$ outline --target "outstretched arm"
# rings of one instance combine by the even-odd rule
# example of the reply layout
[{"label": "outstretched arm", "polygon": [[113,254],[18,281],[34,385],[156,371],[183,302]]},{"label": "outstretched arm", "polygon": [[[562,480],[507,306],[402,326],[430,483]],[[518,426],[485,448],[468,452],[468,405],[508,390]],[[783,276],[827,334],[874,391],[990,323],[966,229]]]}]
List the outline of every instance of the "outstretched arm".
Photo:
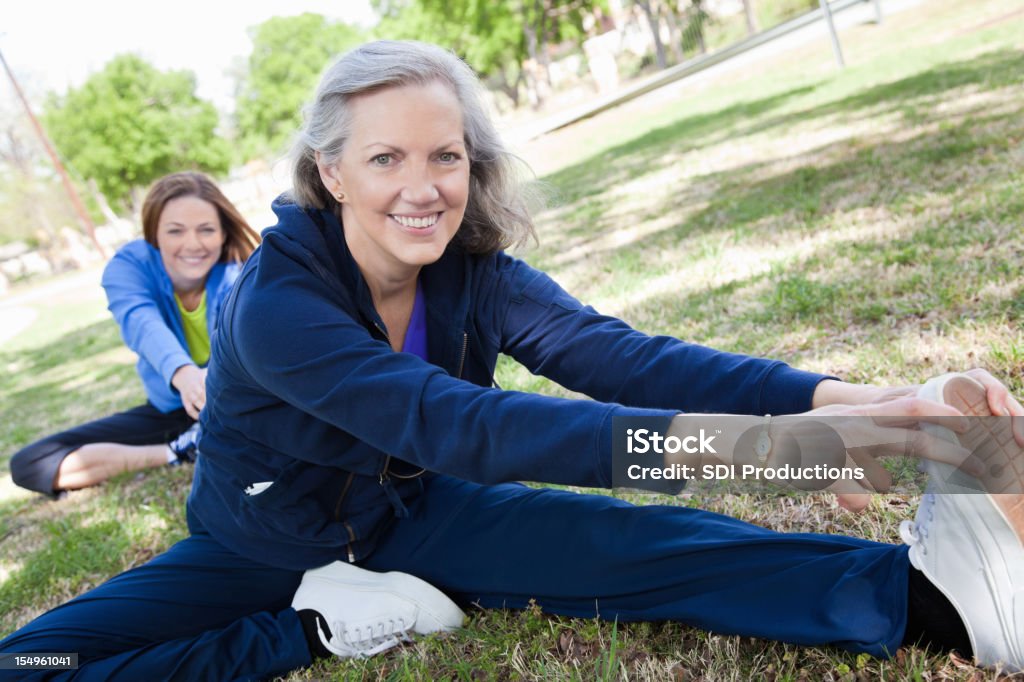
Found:
[{"label": "outstretched arm", "polygon": [[159,291],[144,273],[145,264],[139,260],[139,256],[126,248],[117,253],[104,270],[102,282],[108,301],[108,307],[120,329],[122,337],[127,346],[153,367],[164,380],[169,392],[173,389],[179,390],[173,380],[179,369],[186,366],[195,367],[189,354],[170,327],[158,303]]},{"label": "outstretched arm", "polygon": [[[847,383],[836,381],[823,381],[817,386],[813,396],[813,407],[817,408],[835,404],[856,405],[889,402],[913,397],[917,395],[920,385],[915,384],[903,386],[889,387]],[[1006,386],[984,369],[976,368],[965,372],[984,386],[987,391],[989,406],[993,414],[1005,416],[1024,416],[1024,408],[1018,400],[1012,396]],[[1024,446],[1024,429],[1018,427],[1014,432],[1019,443]]]},{"label": "outstretched arm", "polygon": [[666,336],[650,336],[637,331],[622,321],[602,314],[574,299],[546,274],[504,254],[499,254],[495,291],[484,299],[489,307],[503,311],[501,349],[533,372],[602,402],[692,412],[760,415],[798,413],[811,409],[811,396],[823,375],[796,370],[781,362],[724,352]]}]

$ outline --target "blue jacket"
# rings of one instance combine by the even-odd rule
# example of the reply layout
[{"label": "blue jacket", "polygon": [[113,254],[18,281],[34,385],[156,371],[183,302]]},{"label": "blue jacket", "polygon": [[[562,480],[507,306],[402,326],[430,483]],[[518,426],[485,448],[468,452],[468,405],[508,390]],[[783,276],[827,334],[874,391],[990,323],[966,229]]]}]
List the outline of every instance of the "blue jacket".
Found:
[{"label": "blue jacket", "polygon": [[[175,301],[172,283],[164,267],[159,251],[141,238],[128,243],[119,250],[107,265],[102,276],[102,283],[108,299],[108,307],[118,325],[126,345],[139,356],[137,368],[149,401],[163,413],[182,408],[181,395],[170,385],[173,374],[181,366],[194,363],[189,354],[181,318]],[[238,264],[217,263],[211,270],[206,283],[207,301],[207,327],[212,338],[221,307],[240,269]]]},{"label": "blue jacket", "polygon": [[[453,247],[420,273],[427,309],[428,363],[413,354],[393,352],[365,282],[346,247],[340,224],[330,212],[305,210],[279,199],[273,206],[280,222],[265,232],[262,245],[246,264],[224,308],[207,378],[208,404],[202,415],[204,433],[189,504],[204,526],[224,545],[245,556],[285,568],[306,569],[344,558],[354,562],[372,552],[375,537],[421,488],[420,471],[442,473],[482,483],[522,480],[610,487],[613,416],[672,417],[680,411],[775,414],[805,411],[821,376],[792,369],[783,363],[720,352],[665,336],[651,337],[579,303],[545,274],[503,253],[485,257],[465,255]],[[531,370],[595,400],[571,400],[492,388],[492,373],[500,351]]]}]

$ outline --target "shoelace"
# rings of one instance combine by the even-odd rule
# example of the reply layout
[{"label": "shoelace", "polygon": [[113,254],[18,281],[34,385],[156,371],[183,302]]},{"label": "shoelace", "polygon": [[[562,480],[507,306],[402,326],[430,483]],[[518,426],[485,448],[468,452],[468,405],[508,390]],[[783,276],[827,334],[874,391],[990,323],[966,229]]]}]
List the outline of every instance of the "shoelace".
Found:
[{"label": "shoelace", "polygon": [[321,627],[317,623],[318,633],[321,638],[330,649],[347,647],[355,651],[361,656],[371,656],[393,647],[401,642],[410,640],[407,631],[412,627],[402,618],[393,619],[389,618],[374,624],[347,628],[344,622],[338,621],[330,623],[331,632],[335,633],[328,642]]},{"label": "shoelace", "polygon": [[917,546],[922,556],[927,555],[927,540],[929,532],[929,526],[934,517],[934,508],[935,500],[934,493],[925,493],[922,497],[919,509],[915,521],[904,520],[899,527],[900,536],[904,543],[912,547]]}]

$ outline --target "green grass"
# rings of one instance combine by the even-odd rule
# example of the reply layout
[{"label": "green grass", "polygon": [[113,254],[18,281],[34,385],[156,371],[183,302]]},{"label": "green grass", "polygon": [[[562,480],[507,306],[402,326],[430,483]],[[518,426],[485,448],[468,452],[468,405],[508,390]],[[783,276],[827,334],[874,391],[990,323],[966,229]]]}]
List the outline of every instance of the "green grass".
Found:
[{"label": "green grass", "polygon": [[[670,334],[729,350],[782,358],[792,364],[858,381],[901,383],[978,365],[1005,379],[1017,394],[1024,392],[1024,174],[1024,52],[1020,47],[1024,16],[1013,0],[935,1],[843,34],[849,69],[836,72],[825,40],[721,76],[713,82],[662,91],[536,141],[522,151],[558,199],[539,219],[541,246],[522,255],[551,273],[578,297],[649,332]],[[907,647],[887,662],[822,648],[801,648],[746,638],[716,636],[670,623],[622,624],[548,616],[537,607],[522,611],[474,611],[464,632],[427,639],[366,661],[326,661],[287,679],[444,679],[857,680],[984,679],[990,675],[962,661]],[[140,564],[184,535],[183,508],[190,472],[181,469],[126,476],[56,503],[22,493],[0,477],[0,635],[128,566]],[[39,311],[34,323],[0,350],[1,466],[13,450],[39,436],[137,403],[143,398],[133,367],[99,298],[77,292],[31,304]],[[845,533],[898,543],[897,523],[913,514],[914,498],[879,495],[865,514],[849,515],[824,496],[725,496],[688,494],[659,502],[708,508],[781,530]],[[502,359],[496,378],[505,387],[567,396],[564,390]],[[621,492],[642,505],[654,498]]]}]

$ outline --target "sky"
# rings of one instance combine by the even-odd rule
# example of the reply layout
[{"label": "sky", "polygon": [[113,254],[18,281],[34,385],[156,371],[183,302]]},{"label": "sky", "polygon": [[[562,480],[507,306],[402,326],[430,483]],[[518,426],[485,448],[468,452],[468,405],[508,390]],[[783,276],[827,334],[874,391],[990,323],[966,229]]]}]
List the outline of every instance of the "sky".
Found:
[{"label": "sky", "polygon": [[[197,95],[212,102],[223,111],[233,111],[234,82],[229,75],[231,67],[248,56],[252,45],[246,30],[273,16],[287,16],[311,12],[368,28],[376,21],[369,0],[243,0],[237,3],[220,0],[179,0],[160,2],[113,0],[7,0],[0,12],[0,50],[35,106],[39,106],[48,91],[65,92],[69,86],[78,86],[116,54],[135,51],[160,69],[189,69],[197,74]],[[0,97],[13,98],[14,94],[4,76]]]}]

